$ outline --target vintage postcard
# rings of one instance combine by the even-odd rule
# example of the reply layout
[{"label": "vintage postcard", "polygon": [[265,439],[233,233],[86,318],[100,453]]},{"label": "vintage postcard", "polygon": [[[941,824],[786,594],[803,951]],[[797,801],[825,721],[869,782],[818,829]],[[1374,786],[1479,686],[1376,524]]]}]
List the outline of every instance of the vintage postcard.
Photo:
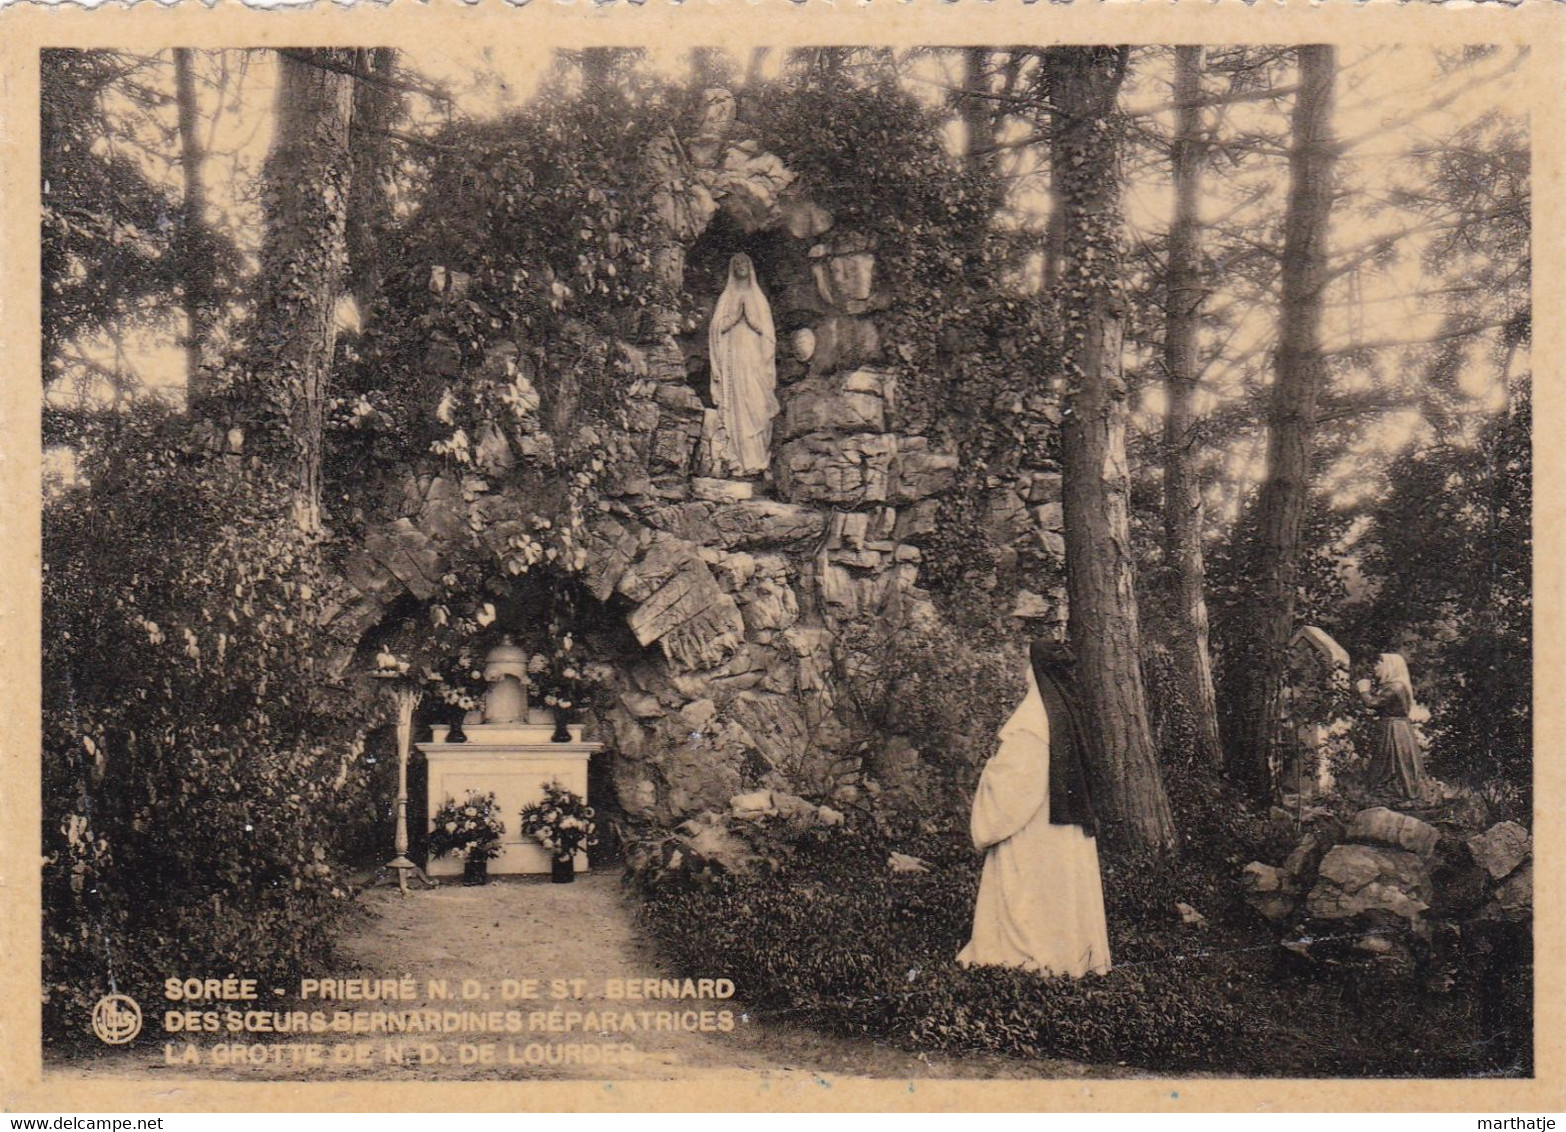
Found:
[{"label": "vintage postcard", "polygon": [[1450,1110],[1511,1116],[1562,1110],[1560,920],[1559,495],[1563,14],[1557,7],[674,3],[534,4],[0,10],[4,387],[4,1088],[7,1110],[552,1109]]}]

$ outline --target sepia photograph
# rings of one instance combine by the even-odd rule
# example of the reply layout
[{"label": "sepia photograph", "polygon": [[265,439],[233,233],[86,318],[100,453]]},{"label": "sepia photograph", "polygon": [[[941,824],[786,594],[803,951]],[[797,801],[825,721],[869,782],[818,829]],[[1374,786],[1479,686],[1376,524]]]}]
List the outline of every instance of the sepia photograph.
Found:
[{"label": "sepia photograph", "polygon": [[490,46],[395,37],[396,46],[43,46],[37,53],[40,507],[38,1050],[45,1082],[421,1082],[1534,1078],[1532,292],[1533,54],[1519,42],[1257,42],[705,45],[688,35],[644,46]]}]

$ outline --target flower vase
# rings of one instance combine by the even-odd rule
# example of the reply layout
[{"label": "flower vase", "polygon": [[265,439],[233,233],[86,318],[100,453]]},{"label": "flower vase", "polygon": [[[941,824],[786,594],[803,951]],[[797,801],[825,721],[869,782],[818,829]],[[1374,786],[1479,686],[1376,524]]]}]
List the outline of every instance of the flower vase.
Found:
[{"label": "flower vase", "polygon": [[550,741],[557,743],[568,743],[573,741],[565,713],[561,712],[555,712],[555,729]]},{"label": "flower vase", "polygon": [[470,857],[465,860],[463,875],[463,884],[467,886],[477,886],[487,884],[487,859],[479,857]]},{"label": "flower vase", "polygon": [[565,857],[553,856],[551,863],[551,881],[556,884],[573,883],[575,874],[574,858],[570,856]]}]

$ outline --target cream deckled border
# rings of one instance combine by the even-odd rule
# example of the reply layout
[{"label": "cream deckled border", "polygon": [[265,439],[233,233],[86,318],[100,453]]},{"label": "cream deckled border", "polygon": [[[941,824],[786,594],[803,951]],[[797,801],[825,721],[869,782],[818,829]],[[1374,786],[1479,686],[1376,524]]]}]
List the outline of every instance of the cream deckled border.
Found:
[{"label": "cream deckled border", "polygon": [[[822,0],[650,0],[640,5],[534,0],[521,8],[496,0],[344,7],[319,2],[307,10],[261,11],[223,0],[212,10],[188,1],[171,9],[144,3],[90,11],[17,3],[0,11],[0,370],[0,718],[0,1106],[9,1111],[414,1110],[1069,1110],[1190,1111],[1395,1110],[1518,1114],[1566,1110],[1562,1017],[1563,803],[1566,793],[1562,596],[1566,593],[1566,445],[1540,442],[1566,435],[1562,274],[1566,264],[1563,152],[1566,126],[1566,4],[1525,0],[1516,8],[1348,3],[1309,4],[1206,2],[1027,4],[1012,0],[826,2]],[[38,49],[49,46],[113,47],[431,44],[436,41],[538,52],[540,46],[691,44],[749,45],[1070,42],[1198,43],[1261,42],[1529,43],[1534,48],[1527,89],[1534,146],[1536,745],[1536,957],[1536,1077],[1532,1080],[1357,1081],[1313,1080],[870,1081],[753,1075],[700,1082],[450,1083],[242,1083],[174,1078],[158,1081],[40,1077],[38,800],[39,701],[38,90]]]}]

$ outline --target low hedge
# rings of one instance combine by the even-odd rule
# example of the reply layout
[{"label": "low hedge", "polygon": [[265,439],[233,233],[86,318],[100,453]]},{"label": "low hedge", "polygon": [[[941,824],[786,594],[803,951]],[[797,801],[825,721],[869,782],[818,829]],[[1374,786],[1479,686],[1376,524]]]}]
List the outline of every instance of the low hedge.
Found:
[{"label": "low hedge", "polygon": [[926,1050],[994,1052],[1025,1057],[1055,1057],[1164,1070],[1215,1068],[1245,1072],[1262,1040],[1255,1016],[1226,1000],[1223,981],[1176,959],[1124,963],[1105,977],[1049,979],[1021,971],[997,968],[961,969],[954,961],[969,932],[981,864],[957,837],[938,837],[899,846],[931,863],[929,873],[892,874],[885,863],[889,847],[864,831],[827,830],[814,833],[774,875],[723,876],[700,886],[660,889],[643,906],[644,923],[679,967],[688,972],[720,972],[734,979],[748,1005],[845,1033],[892,1038]]}]

